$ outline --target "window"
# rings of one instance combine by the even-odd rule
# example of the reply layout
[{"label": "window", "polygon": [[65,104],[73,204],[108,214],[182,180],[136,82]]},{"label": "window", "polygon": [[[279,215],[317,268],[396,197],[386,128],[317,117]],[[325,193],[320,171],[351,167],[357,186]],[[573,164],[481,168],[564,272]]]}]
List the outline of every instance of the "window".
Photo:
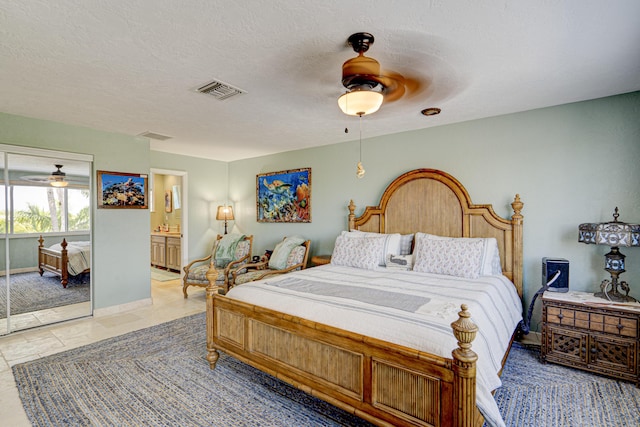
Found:
[{"label": "window", "polygon": [[57,188],[49,186],[9,185],[9,207],[10,233],[17,234],[78,231],[88,231],[90,227],[89,202],[89,189],[67,188]]}]

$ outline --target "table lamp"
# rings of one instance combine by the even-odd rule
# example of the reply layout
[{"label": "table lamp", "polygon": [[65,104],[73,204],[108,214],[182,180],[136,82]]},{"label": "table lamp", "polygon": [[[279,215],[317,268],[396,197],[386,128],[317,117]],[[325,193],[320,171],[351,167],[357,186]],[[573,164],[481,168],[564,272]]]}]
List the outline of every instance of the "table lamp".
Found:
[{"label": "table lamp", "polygon": [[230,206],[225,205],[223,206],[218,206],[217,210],[216,219],[217,220],[224,220],[224,233],[226,236],[227,232],[227,224],[228,220],[234,220],[234,216],[232,207]]},{"label": "table lamp", "polygon": [[[630,290],[629,285],[624,281],[619,281],[618,276],[625,271],[625,255],[619,252],[619,246],[640,246],[640,224],[629,224],[618,221],[619,214],[616,206],[613,216],[614,220],[612,222],[600,223],[584,223],[579,225],[579,242],[590,244],[603,244],[611,247],[611,251],[605,255],[605,270],[611,274],[611,280],[605,279],[600,286],[600,292],[596,292],[594,296],[617,302],[632,302],[637,300],[628,295]],[[624,294],[618,291],[618,286],[626,293]]]}]

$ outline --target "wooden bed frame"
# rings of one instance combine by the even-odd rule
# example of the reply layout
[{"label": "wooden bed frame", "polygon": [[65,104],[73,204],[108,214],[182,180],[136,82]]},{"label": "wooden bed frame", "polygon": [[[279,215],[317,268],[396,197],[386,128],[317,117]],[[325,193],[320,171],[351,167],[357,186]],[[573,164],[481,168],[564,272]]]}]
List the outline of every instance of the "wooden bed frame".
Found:
[{"label": "wooden bed frame", "polygon": [[[64,238],[61,244],[62,250],[54,250],[49,248],[45,248],[43,244],[44,240],[42,236],[38,240],[39,244],[38,249],[38,264],[39,274],[42,276],[45,270],[60,276],[63,288],[67,287],[69,275],[68,270],[68,255],[66,247],[69,245]],[[86,269],[79,274],[87,273],[91,270],[90,269]]]},{"label": "wooden bed frame", "polygon": [[[207,289],[207,358],[213,369],[219,356],[219,350],[377,425],[386,426],[482,426],[483,419],[476,406],[476,354],[470,349],[477,330],[464,304],[452,328],[459,345],[452,352],[452,358],[441,357],[228,298],[219,294],[213,282]],[[402,174],[387,187],[378,206],[366,208],[361,216],[355,217],[353,200],[349,206],[349,228],[382,233],[409,233],[420,232],[455,237],[494,237],[498,240],[503,272],[515,284],[518,294],[522,296],[522,203],[517,195],[511,204],[514,211],[511,220],[500,218],[489,205],[473,205],[466,190],[455,178],[441,171],[429,169],[419,169]]]}]

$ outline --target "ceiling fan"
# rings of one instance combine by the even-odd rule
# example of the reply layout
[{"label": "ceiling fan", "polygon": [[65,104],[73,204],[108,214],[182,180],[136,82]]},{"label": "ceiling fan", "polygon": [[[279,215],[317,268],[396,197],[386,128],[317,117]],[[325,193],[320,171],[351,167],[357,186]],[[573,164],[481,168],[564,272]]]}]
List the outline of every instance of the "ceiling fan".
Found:
[{"label": "ceiling fan", "polygon": [[342,67],[342,84],[347,90],[337,101],[344,114],[360,116],[376,112],[384,102],[393,102],[403,97],[408,90],[415,91],[419,89],[420,83],[415,79],[406,78],[399,73],[391,71],[381,72],[380,64],[375,58],[364,56],[374,41],[374,36],[364,31],[350,35],[347,42],[359,56],[345,61]]},{"label": "ceiling fan", "polygon": [[26,181],[42,184],[48,184],[51,186],[60,188],[61,187],[66,187],[70,183],[76,183],[80,184],[84,182],[84,180],[71,179],[67,177],[66,173],[62,171],[63,165],[57,164],[53,166],[57,169],[48,175],[29,175],[21,176],[20,179]]}]

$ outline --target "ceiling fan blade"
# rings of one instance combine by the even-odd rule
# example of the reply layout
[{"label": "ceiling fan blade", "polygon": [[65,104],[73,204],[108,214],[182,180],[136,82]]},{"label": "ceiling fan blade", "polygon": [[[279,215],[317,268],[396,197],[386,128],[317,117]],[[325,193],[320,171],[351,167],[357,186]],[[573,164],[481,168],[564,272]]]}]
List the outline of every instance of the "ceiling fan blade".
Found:
[{"label": "ceiling fan blade", "polygon": [[380,77],[381,83],[385,88],[383,92],[385,102],[393,102],[403,97],[406,91],[405,86],[405,78],[399,73],[392,71],[385,71],[383,75]]}]

